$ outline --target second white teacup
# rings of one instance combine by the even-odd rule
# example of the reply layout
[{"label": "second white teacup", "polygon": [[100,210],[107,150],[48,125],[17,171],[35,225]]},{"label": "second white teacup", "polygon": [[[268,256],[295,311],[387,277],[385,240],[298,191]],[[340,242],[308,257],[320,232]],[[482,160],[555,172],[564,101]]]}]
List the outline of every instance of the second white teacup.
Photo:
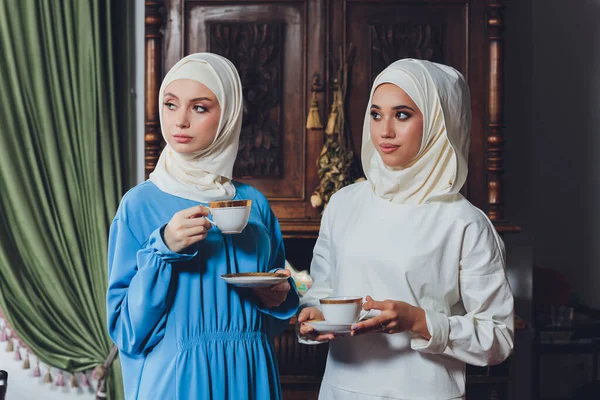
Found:
[{"label": "second white teacup", "polygon": [[348,325],[357,322],[361,315],[362,307],[362,297],[356,296],[341,296],[337,297],[329,297],[320,299],[321,309],[325,318],[325,321],[329,324],[335,324]]},{"label": "second white teacup", "polygon": [[234,200],[230,201],[224,201],[210,202],[209,207],[212,218],[211,222],[224,234],[234,234],[241,233],[247,225],[251,210],[252,200]]}]

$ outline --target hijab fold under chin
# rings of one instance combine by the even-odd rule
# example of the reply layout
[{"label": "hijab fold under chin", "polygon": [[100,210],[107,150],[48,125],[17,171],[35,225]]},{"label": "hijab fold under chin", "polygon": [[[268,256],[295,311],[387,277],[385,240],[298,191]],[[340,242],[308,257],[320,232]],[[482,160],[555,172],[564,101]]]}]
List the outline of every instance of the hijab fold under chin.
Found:
[{"label": "hijab fold under chin", "polygon": [[[468,167],[467,163],[470,139],[471,115],[470,95],[468,86],[462,75],[452,67],[421,60],[405,59],[397,61],[389,66],[376,78],[372,88],[363,127],[363,138],[361,154],[364,172],[376,195],[394,203],[409,204],[420,204],[458,193],[466,181]],[[419,152],[409,164],[402,168],[391,168],[386,166],[373,144],[370,132],[370,111],[374,92],[377,87],[386,83],[391,83],[403,89],[411,98],[423,114],[423,137]]]},{"label": "hijab fold under chin", "polygon": [[171,82],[180,79],[192,79],[205,85],[214,93],[221,108],[221,115],[215,140],[205,149],[191,154],[181,154],[176,152],[167,144],[160,156],[156,168],[150,175],[150,180],[161,190],[172,195],[200,202],[206,202],[232,199],[236,192],[232,180],[233,167],[237,154],[242,121],[242,87],[238,73],[234,65],[227,59],[218,55],[209,53],[195,53],[182,59],[166,74],[159,91],[159,115],[162,134],[166,141],[162,114],[165,89]]}]

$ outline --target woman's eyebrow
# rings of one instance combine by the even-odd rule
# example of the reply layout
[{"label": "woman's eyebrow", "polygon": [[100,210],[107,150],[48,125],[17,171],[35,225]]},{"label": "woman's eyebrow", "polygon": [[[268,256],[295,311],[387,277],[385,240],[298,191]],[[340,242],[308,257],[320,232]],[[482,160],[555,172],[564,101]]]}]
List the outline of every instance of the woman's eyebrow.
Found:
[{"label": "woman's eyebrow", "polygon": [[[190,102],[204,101],[208,101],[212,102],[213,100],[213,99],[206,97],[195,97],[197,98],[190,99],[189,103]],[[168,92],[164,94],[164,97],[170,96],[176,99],[180,99],[177,96],[172,93]]]},{"label": "woman's eyebrow", "polygon": [[[414,112],[416,111],[412,108],[406,105],[398,105],[394,107],[391,109],[396,110],[400,110],[407,109],[412,111]],[[376,109],[381,110],[381,107],[375,104],[372,104],[371,107]]]},{"label": "woman's eyebrow", "polygon": [[392,108],[395,110],[402,110],[407,109],[412,111],[414,112],[416,111],[412,108],[406,105],[399,105]]},{"label": "woman's eyebrow", "polygon": [[211,101],[212,103],[213,99],[206,97],[196,97],[198,98],[194,98],[190,100],[190,102],[203,101]]}]

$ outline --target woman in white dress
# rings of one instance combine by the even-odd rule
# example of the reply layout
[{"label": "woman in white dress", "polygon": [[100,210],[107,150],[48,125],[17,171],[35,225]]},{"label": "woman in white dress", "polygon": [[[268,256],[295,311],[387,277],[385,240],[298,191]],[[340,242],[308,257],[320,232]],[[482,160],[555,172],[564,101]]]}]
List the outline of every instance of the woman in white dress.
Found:
[{"label": "woman in white dress", "polygon": [[[504,245],[488,218],[459,193],[466,181],[471,117],[470,90],[461,74],[451,67],[421,60],[405,59],[393,63],[375,79],[367,109],[363,129],[362,162],[367,180],[346,187],[333,195],[324,213],[311,267],[314,284],[301,301],[299,336],[302,343],[313,344],[330,341],[329,353],[319,399],[460,399],[465,397],[465,363],[482,366],[500,363],[511,354],[513,347],[513,298],[505,272]],[[366,296],[365,310],[373,310],[374,317],[352,325],[350,335],[337,336],[331,333],[316,333],[305,321],[324,318],[318,300],[330,296]]]}]

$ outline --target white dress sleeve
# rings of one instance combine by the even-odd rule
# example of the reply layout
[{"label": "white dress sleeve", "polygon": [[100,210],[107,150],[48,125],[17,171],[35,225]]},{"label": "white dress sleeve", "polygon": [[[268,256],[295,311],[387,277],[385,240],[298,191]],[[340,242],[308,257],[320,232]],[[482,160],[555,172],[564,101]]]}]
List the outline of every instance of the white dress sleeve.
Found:
[{"label": "white dress sleeve", "polygon": [[[312,286],[300,300],[300,310],[306,307],[316,307],[320,309],[319,299],[326,297],[331,296],[333,292],[333,269],[335,265],[334,252],[332,248],[331,238],[332,208],[330,202],[328,208],[326,208],[321,221],[320,232],[313,251],[313,256],[310,268],[310,272],[313,282]],[[300,335],[297,328],[297,334],[299,343],[306,344],[319,344],[323,342],[314,341]]]},{"label": "white dress sleeve", "polygon": [[465,229],[461,254],[459,277],[459,287],[462,301],[466,314],[451,316],[425,309],[427,326],[431,336],[430,340],[414,335],[411,341],[411,347],[419,352],[447,355],[473,365],[484,366],[501,363],[511,354],[514,344],[514,311],[513,298],[506,275],[505,267],[504,246],[490,222],[481,220],[470,224]]},{"label": "white dress sleeve", "polygon": [[331,204],[325,210],[321,221],[320,232],[313,251],[313,256],[310,268],[310,272],[313,282],[312,286],[302,298],[299,305],[301,309],[310,306],[320,308],[319,299],[330,296],[333,292],[333,269],[335,265],[334,254],[332,247],[331,237],[332,215]]}]

